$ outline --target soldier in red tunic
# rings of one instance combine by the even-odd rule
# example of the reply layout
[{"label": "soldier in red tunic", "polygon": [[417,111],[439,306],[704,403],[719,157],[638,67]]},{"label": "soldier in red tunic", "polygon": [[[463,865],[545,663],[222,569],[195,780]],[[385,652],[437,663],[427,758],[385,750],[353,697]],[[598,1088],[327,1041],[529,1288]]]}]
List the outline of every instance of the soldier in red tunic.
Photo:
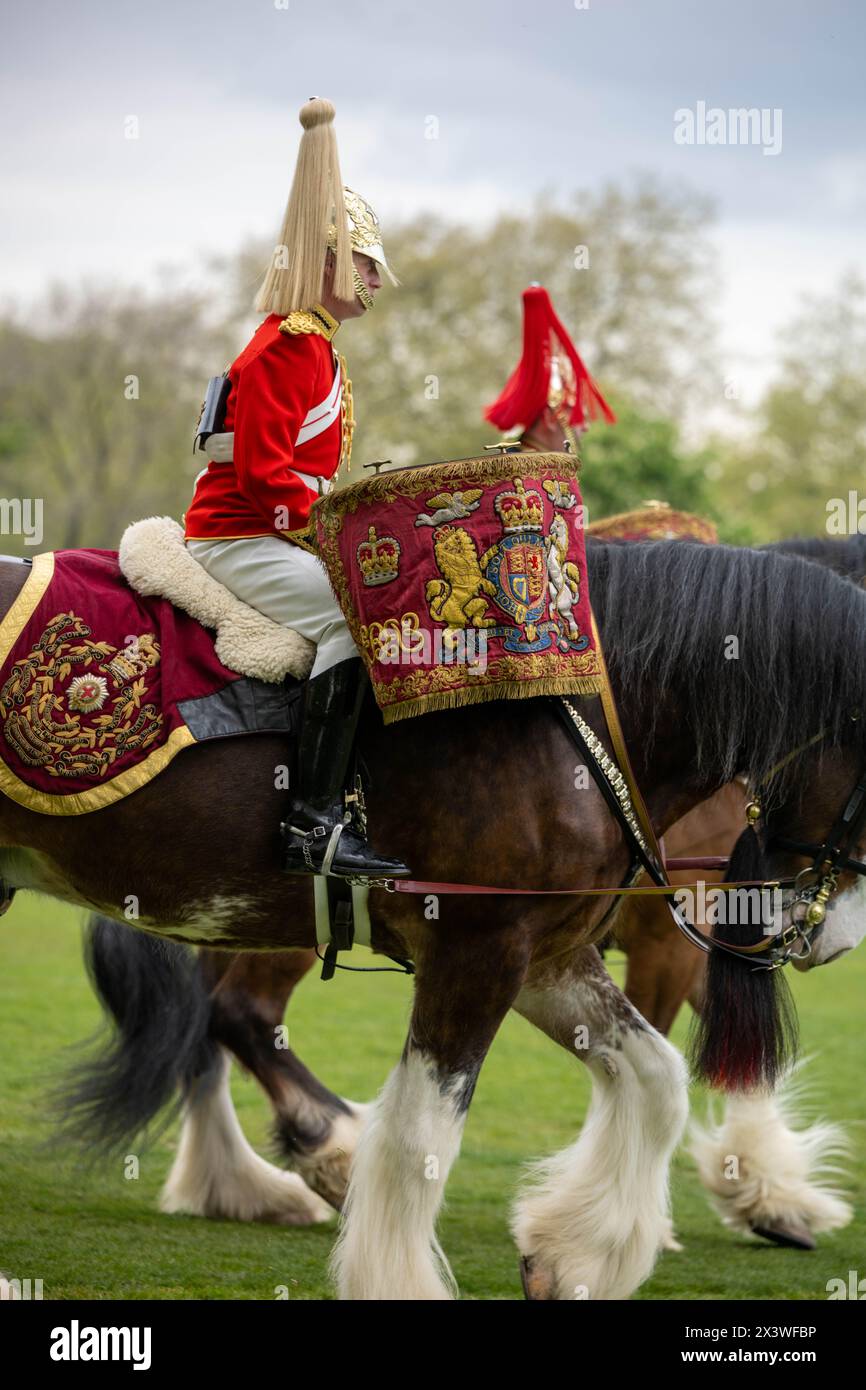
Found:
[{"label": "soldier in red tunic", "polygon": [[348,466],[353,424],[351,383],[332,343],[342,320],[367,313],[388,269],[377,218],[365,200],[342,186],[330,103],[313,97],[299,113],[304,132],[279,242],[255,304],[267,316],[227,374],[228,394],[221,426],[204,440],[209,466],[197,477],[194,497],[185,517],[187,548],[210,574],[255,608],[313,641],[318,649],[305,695],[295,788],[286,825],[287,872],[392,877],[410,873],[403,863],[379,855],[367,844],[360,821],[346,809],[346,782],[366,679],[363,665],[315,550],[309,512],[316,496],[330,488],[341,465]]}]

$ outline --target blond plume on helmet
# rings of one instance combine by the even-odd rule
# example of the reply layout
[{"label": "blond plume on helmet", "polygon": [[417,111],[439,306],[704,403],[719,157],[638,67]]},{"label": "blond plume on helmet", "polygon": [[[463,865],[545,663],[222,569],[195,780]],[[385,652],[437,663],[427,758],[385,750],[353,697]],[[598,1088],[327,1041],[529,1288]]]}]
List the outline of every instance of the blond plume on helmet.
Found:
[{"label": "blond plume on helmet", "polygon": [[327,99],[313,97],[301,109],[298,117],[303,128],[294,176],[275,253],[255,300],[257,311],[286,315],[295,310],[309,307],[321,298],[329,229],[335,224],[336,230],[333,247],[335,262],[333,293],[339,299],[349,301],[354,297],[352,252],[345,216],[334,216],[335,209],[343,209],[343,191],[334,125],[335,108]]}]

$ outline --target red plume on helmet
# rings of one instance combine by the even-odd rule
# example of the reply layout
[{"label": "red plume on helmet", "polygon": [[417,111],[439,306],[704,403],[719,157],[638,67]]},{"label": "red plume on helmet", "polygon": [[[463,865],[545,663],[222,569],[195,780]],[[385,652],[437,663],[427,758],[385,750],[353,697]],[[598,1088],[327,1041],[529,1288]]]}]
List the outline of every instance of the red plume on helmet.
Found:
[{"label": "red plume on helmet", "polygon": [[[523,291],[523,353],[520,361],[499,397],[483,411],[485,418],[501,430],[530,427],[551,403],[570,425],[580,427],[600,415],[610,424],[615,423],[616,417],[587,370],[566,330],[554,311],[548,292],[542,286],[532,286]],[[552,381],[555,366],[561,382]]]}]

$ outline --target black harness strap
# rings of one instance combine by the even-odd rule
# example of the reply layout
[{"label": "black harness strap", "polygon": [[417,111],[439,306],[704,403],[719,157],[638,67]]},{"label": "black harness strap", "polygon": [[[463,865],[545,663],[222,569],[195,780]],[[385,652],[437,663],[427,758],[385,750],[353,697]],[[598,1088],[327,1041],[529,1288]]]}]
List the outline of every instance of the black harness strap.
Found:
[{"label": "black harness strap", "polygon": [[793,840],[783,836],[770,835],[770,843],[814,859],[813,868],[828,872],[832,870],[852,872],[866,876],[866,862],[850,857],[849,853],[866,819],[866,773],[852,792],[845,807],[834,824],[825,842],[821,845]]},{"label": "black harness strap", "polygon": [[[632,864],[628,877],[635,877],[641,867],[658,887],[668,887],[670,891],[664,898],[676,926],[690,942],[704,952],[709,953],[712,949],[721,950],[741,960],[748,959],[755,969],[775,969],[778,963],[771,954],[766,958],[756,956],[747,948],[736,948],[715,938],[708,939],[684,917],[674,900],[675,887],[671,885],[663,866],[658,863],[636,826],[635,816],[628,814],[625,807],[631,803],[627,795],[618,794],[608,775],[567,707],[560,697],[550,697],[553,707],[575,745],[584,757],[586,764],[620,827],[632,854]],[[606,921],[619,900],[615,895],[614,902],[602,921]],[[612,758],[607,754],[608,765],[616,768]]]},{"label": "black harness strap", "polygon": [[[753,970],[776,970],[787,958],[787,952],[760,942],[753,947],[735,947],[716,937],[706,937],[684,917],[673,898],[676,890],[639,830],[627,789],[623,791],[624,778],[617,775],[616,764],[607,752],[600,760],[580,727],[585,723],[570,704],[558,696],[552,696],[552,705],[575,745],[584,756],[587,766],[621,829],[632,856],[630,874],[641,866],[658,888],[670,888],[663,896],[674,922],[685,938],[702,952],[721,951],[751,965]],[[602,918],[605,922],[619,899],[614,898],[613,908]],[[785,947],[791,946],[784,936],[779,938]],[[773,887],[781,887],[781,881],[773,880]],[[598,737],[592,733],[592,739],[600,746]]]}]

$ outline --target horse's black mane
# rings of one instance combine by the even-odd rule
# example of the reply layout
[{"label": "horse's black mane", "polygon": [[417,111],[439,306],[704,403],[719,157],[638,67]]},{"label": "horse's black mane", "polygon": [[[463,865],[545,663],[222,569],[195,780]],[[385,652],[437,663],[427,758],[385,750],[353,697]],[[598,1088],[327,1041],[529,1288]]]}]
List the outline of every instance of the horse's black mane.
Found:
[{"label": "horse's black mane", "polygon": [[[743,771],[761,784],[784,756],[826,728],[825,746],[859,744],[854,757],[866,761],[866,592],[823,566],[776,552],[672,541],[623,545],[588,542],[589,593],[601,627],[607,660],[622,693],[638,705],[649,739],[655,737],[660,692],[671,690],[682,707],[696,743],[698,773],[726,781]],[[732,637],[737,639],[738,657],[728,660]],[[857,724],[849,716],[857,709],[863,713]]]},{"label": "horse's black mane", "polygon": [[866,577],[866,535],[855,535],[841,538],[827,537],[797,537],[769,544],[760,549],[801,556],[805,559],[827,566],[839,575],[860,582]]}]

